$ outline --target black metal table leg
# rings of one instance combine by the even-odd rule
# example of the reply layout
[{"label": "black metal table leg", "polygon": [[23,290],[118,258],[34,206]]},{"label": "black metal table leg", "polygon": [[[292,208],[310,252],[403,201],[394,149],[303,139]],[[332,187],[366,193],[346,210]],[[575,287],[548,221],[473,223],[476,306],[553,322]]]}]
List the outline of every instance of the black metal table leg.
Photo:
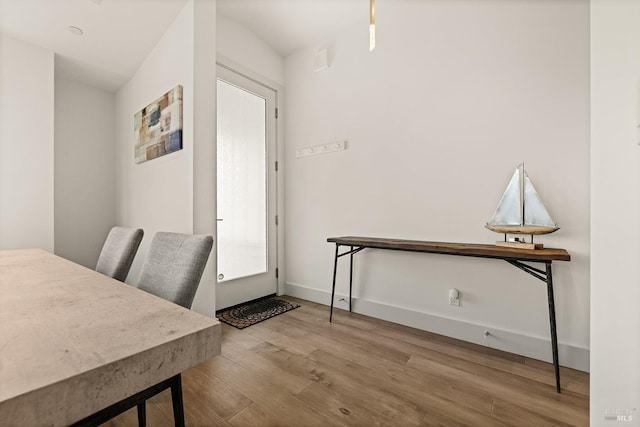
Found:
[{"label": "black metal table leg", "polygon": [[172,378],[171,391],[173,407],[174,419],[174,423],[175,427],[183,427],[185,426],[183,401],[181,379],[181,375],[179,374]]},{"label": "black metal table leg", "polygon": [[336,249],[335,254],[334,265],[333,280],[332,291],[330,309],[330,324],[332,321],[332,317],[334,302],[336,279],[337,268],[338,258],[339,244],[336,244]]},{"label": "black metal table leg", "polygon": [[145,427],[146,425],[146,402],[143,402],[137,405],[138,425],[140,427]]},{"label": "black metal table leg", "polygon": [[549,314],[552,346],[553,360],[556,382],[556,388],[558,393],[561,393],[560,379],[559,364],[558,351],[557,334],[556,325],[555,308],[552,273],[552,263],[546,263],[546,277],[548,296]]},{"label": "black metal table leg", "polygon": [[[185,427],[181,382],[181,374],[176,375],[153,386],[99,411],[71,425],[73,427],[94,427],[105,423],[113,418],[134,407],[144,407],[145,401],[165,390],[171,387],[174,416],[174,423],[176,427]],[[141,419],[139,414],[138,422],[142,421],[146,422],[146,419]],[[146,411],[143,410],[146,417]]]},{"label": "black metal table leg", "polygon": [[353,258],[354,254],[353,250],[353,246],[351,246],[350,249],[350,269],[349,290],[349,312],[352,312],[352,292],[353,272]]},{"label": "black metal table leg", "polygon": [[561,393],[560,379],[559,362],[556,325],[552,270],[552,261],[545,261],[546,270],[542,270],[538,268],[533,267],[518,260],[505,260],[510,264],[526,272],[547,284],[548,300],[549,314],[551,334],[552,351],[557,393]]}]

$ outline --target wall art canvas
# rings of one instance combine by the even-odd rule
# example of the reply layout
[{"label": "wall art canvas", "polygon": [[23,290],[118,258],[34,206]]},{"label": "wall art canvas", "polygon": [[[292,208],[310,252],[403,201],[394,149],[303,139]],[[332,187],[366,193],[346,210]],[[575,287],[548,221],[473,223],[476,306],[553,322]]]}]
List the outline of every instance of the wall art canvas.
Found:
[{"label": "wall art canvas", "polygon": [[134,115],[135,149],[135,163],[141,163],[182,149],[182,117],[183,93],[182,86],[178,85]]}]

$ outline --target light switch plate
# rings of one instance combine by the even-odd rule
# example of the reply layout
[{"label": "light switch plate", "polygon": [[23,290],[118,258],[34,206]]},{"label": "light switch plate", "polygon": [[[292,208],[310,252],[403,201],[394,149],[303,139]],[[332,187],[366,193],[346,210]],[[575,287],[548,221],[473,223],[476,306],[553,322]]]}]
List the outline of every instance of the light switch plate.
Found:
[{"label": "light switch plate", "polygon": [[327,49],[321,49],[314,55],[313,62],[313,71],[318,72],[329,68],[328,59],[328,54]]}]

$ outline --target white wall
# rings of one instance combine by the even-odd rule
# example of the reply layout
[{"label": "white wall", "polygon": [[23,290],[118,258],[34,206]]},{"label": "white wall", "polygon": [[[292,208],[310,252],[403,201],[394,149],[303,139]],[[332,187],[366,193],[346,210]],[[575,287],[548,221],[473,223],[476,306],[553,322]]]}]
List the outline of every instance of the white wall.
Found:
[{"label": "white wall", "polygon": [[216,26],[216,45],[218,60],[228,66],[232,67],[238,71],[247,73],[251,77],[258,77],[262,83],[284,86],[285,80],[283,58],[268,45],[244,26],[223,15],[218,14]]},{"label": "white wall", "polygon": [[[145,60],[132,79],[116,93],[116,172],[117,220],[120,224],[140,227],[145,230],[145,236],[130,275],[130,279],[137,277],[145,255],[152,236],[156,231],[192,232],[193,226],[192,220],[193,204],[192,196],[193,178],[193,103],[188,101],[193,99],[193,43],[192,39],[193,3],[189,2],[183,9]],[[139,164],[134,163],[133,115],[178,84],[183,85],[183,149],[156,159]]]},{"label": "white wall", "polygon": [[54,195],[55,215],[55,253],[89,268],[94,269],[106,236],[115,222],[115,94],[99,89],[56,77],[55,82],[55,140],[54,159],[55,191]]},{"label": "white wall", "polygon": [[640,414],[637,409],[640,401],[640,251],[640,147],[637,143],[639,134],[637,130],[640,120],[640,4],[621,0],[591,0],[591,130],[592,235],[591,294],[591,426],[611,425],[604,418],[607,411],[630,410],[633,421],[625,424],[640,426]]},{"label": "white wall", "polygon": [[[191,0],[185,6],[132,78],[116,95],[116,219],[119,224],[144,228],[145,235],[128,279],[132,283],[136,283],[152,237],[158,231],[213,234],[215,214],[215,186],[211,187],[211,175],[215,176],[215,156],[213,148],[215,131],[215,102],[215,94],[211,88],[215,79],[215,72],[212,68],[215,61],[215,2],[195,2]],[[178,84],[183,85],[183,149],[142,164],[134,164],[133,115]],[[215,304],[213,273],[209,271],[202,280],[193,308],[205,314],[213,315]],[[194,148],[199,146],[204,153],[194,162]],[[195,105],[201,107],[198,111],[198,122],[194,121]],[[199,105],[194,100],[199,89],[203,89],[203,93],[198,93]],[[195,49],[200,53],[197,62],[194,53]],[[194,200],[194,191],[199,195],[199,200]],[[204,207],[199,210],[193,208],[197,204]],[[194,141],[195,134],[202,138]],[[193,82],[201,82],[197,88]]]},{"label": "white wall", "polygon": [[[216,235],[216,119],[216,0],[206,2],[196,1],[194,5],[194,52],[193,73],[194,95],[193,101],[194,111],[193,210],[193,233]],[[192,308],[201,313],[214,316],[216,304],[216,257],[215,244],[199,286]]]},{"label": "white wall", "polygon": [[[503,237],[484,229],[518,163],[525,161],[530,176],[561,231],[538,239],[547,246],[567,248],[573,261],[553,264],[561,364],[588,370],[589,326],[589,5],[587,1],[549,1],[506,2],[497,0],[441,2],[381,1],[377,3],[377,48],[369,54],[366,20],[330,40],[323,40],[286,58],[287,109],[286,136],[287,293],[329,304],[334,247],[326,242],[327,237],[349,235],[461,242],[493,243]],[[356,311],[542,359],[551,360],[546,285],[501,261],[369,250],[356,256],[354,292]],[[348,140],[347,151],[295,159],[296,149],[337,140]],[[329,46],[330,69],[315,74],[310,68],[317,48]],[[336,299],[348,293],[348,261],[341,260]],[[457,287],[461,293],[461,307],[448,306],[448,288]],[[491,331],[492,338],[482,338],[484,329]]]},{"label": "white wall", "polygon": [[52,52],[0,34],[0,249],[8,249],[37,247],[50,251],[54,250],[54,190],[53,179],[54,157],[54,57]]}]

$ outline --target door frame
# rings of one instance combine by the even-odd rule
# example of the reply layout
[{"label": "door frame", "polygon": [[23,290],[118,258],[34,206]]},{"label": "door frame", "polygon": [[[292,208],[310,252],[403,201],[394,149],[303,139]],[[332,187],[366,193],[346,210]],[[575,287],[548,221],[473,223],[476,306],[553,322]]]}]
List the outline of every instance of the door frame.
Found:
[{"label": "door frame", "polygon": [[[276,173],[275,192],[276,214],[278,217],[278,224],[276,227],[275,239],[276,253],[275,255],[278,272],[276,280],[277,288],[277,295],[281,295],[285,294],[286,283],[285,266],[285,245],[284,232],[286,221],[284,213],[284,178],[285,174],[284,159],[284,87],[280,84],[257,73],[221,55],[217,55],[216,62],[216,74],[215,79],[217,83],[217,67],[221,67],[239,75],[275,92],[275,108],[279,111],[276,119],[275,140],[275,155],[278,166]],[[216,262],[215,282],[216,288],[218,284],[217,279],[218,274]],[[218,302],[216,297],[216,311],[218,308]],[[216,237],[218,223],[216,221]],[[216,203],[216,218],[218,216]],[[217,252],[217,238],[215,243]],[[273,164],[268,167],[275,167],[275,164]]]}]

